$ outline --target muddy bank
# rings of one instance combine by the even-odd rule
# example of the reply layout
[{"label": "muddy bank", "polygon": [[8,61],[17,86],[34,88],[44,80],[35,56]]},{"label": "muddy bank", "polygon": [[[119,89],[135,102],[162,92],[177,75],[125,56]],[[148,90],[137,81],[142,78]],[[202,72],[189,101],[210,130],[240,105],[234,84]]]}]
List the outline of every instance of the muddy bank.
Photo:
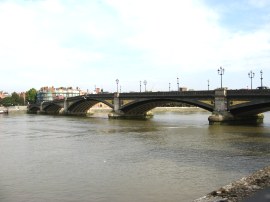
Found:
[{"label": "muddy bank", "polygon": [[23,112],[21,113],[26,113],[27,109],[27,106],[11,106],[9,107],[0,107],[0,110],[7,111],[7,113],[14,113],[21,112],[19,113]]},{"label": "muddy bank", "polygon": [[262,169],[256,172],[255,172],[248,176],[240,179],[220,188],[217,190],[211,192],[205,196],[194,201],[192,202],[249,202],[253,201],[262,202],[269,202],[270,200],[270,166],[267,167]]},{"label": "muddy bank", "polygon": [[154,108],[153,110],[150,110],[154,113],[155,112],[207,112],[207,111],[201,108],[195,107],[158,107]]},{"label": "muddy bank", "polygon": [[27,111],[27,106],[10,106],[12,107],[7,107],[8,113],[26,113]]},{"label": "muddy bank", "polygon": [[89,114],[98,113],[108,113],[112,111],[112,109],[110,108],[90,108],[87,113]]},{"label": "muddy bank", "polygon": [[[157,107],[151,110],[152,113],[159,112],[207,112],[206,110],[196,107]],[[108,113],[112,111],[112,109],[110,108],[93,108],[89,109],[88,113],[103,113]]]}]

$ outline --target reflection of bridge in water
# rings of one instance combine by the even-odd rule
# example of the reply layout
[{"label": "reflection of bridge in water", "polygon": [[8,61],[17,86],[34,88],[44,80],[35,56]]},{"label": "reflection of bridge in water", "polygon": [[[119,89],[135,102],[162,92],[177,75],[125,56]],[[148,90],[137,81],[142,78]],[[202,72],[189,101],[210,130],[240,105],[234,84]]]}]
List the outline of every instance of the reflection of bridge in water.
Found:
[{"label": "reflection of bridge in water", "polygon": [[258,90],[237,90],[215,89],[217,90],[205,91],[159,92],[129,93],[118,93],[100,94],[89,94],[82,96],[71,97],[64,100],[56,100],[39,104],[33,104],[29,105],[28,110],[30,112],[38,112],[49,114],[81,115],[85,115],[89,109],[99,102],[101,102],[112,108],[112,111],[109,115],[110,118],[145,118],[148,116],[147,112],[156,107],[164,106],[164,104],[173,103],[184,103],[196,106],[212,112],[212,115],[208,118],[210,124],[219,123],[228,123],[249,122],[256,123],[264,121],[262,113],[270,110],[270,89]]}]

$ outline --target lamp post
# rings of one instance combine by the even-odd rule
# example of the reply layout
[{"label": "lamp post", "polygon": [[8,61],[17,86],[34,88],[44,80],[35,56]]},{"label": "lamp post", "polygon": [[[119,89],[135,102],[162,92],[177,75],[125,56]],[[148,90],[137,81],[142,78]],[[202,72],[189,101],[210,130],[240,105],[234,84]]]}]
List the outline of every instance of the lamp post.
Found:
[{"label": "lamp post", "polygon": [[145,91],[146,93],[146,88],[147,82],[145,79],[144,82],[143,82],[145,86]]},{"label": "lamp post", "polygon": [[224,75],[224,68],[220,67],[217,71],[218,71],[218,73],[221,77],[221,89],[222,87],[222,75]]},{"label": "lamp post", "polygon": [[263,79],[262,74],[263,76],[263,71],[262,70],[260,71],[261,79],[260,77],[261,81],[261,89],[263,86],[263,82],[262,81]]},{"label": "lamp post", "polygon": [[117,88],[117,92],[118,94],[118,89],[119,79],[116,79]]},{"label": "lamp post", "polygon": [[248,75],[251,80],[251,90],[252,88],[252,79],[254,78],[255,74],[254,72],[250,71],[248,74]]},{"label": "lamp post", "polygon": [[179,78],[177,76],[177,87],[178,87],[177,91],[179,91]]},{"label": "lamp post", "polygon": [[209,79],[207,80],[208,84],[208,92],[209,90]]},{"label": "lamp post", "polygon": [[171,83],[169,83],[169,91],[170,93],[170,89]]},{"label": "lamp post", "polygon": [[141,91],[141,80],[140,82],[140,93]]}]

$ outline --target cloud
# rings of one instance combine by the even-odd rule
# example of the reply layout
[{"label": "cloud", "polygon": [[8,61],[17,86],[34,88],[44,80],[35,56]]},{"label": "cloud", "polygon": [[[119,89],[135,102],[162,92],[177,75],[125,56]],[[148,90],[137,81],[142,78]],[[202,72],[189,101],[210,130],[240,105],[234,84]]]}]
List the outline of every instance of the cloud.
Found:
[{"label": "cloud", "polygon": [[[97,61],[102,59],[102,55],[99,51],[84,50],[74,47],[64,47],[65,40],[68,41],[75,32],[71,33],[68,32],[70,28],[65,24],[67,20],[54,20],[49,15],[64,13],[66,9],[59,2],[55,1],[41,1],[41,3],[29,6],[24,6],[13,3],[7,3],[1,4],[0,11],[0,23],[1,27],[0,38],[0,52],[1,64],[7,68],[15,69],[19,71],[28,70],[30,71],[37,68],[49,70],[52,69],[71,69],[85,63]],[[99,35],[97,29],[91,28],[93,35]],[[85,27],[90,24],[85,23]],[[79,27],[84,27],[80,23]],[[63,28],[58,28],[61,24]]]},{"label": "cloud", "polygon": [[219,13],[203,4],[198,1],[179,1],[175,0],[163,1],[147,0],[149,1],[125,1],[118,0],[109,2],[117,9],[126,25],[132,27],[134,31],[134,35],[126,39],[127,44],[145,52],[145,57],[151,59],[154,64],[166,68],[169,66],[174,66],[183,70],[196,71],[216,68],[223,63],[234,63],[240,66],[235,67],[233,64],[232,69],[243,69],[247,59],[252,60],[258,59],[268,61],[265,56],[270,50],[269,42],[270,38],[268,28],[263,26],[261,30],[256,30],[252,32],[233,32],[221,26]]},{"label": "cloud", "polygon": [[248,1],[250,5],[256,7],[260,8],[264,8],[270,6],[270,1],[268,0],[250,0]]},{"label": "cloud", "polygon": [[[43,85],[62,85],[72,83],[77,86],[81,84],[80,88],[86,88],[90,85],[99,85],[110,91],[114,89],[112,85],[117,77],[121,80],[123,89],[137,90],[139,80],[147,79],[150,86],[151,80],[156,91],[180,74],[181,72],[181,81],[186,83],[193,88],[200,88],[199,78],[205,73],[204,77],[209,77],[209,72],[213,71],[216,75],[216,69],[220,66],[226,67],[226,73],[244,71],[258,65],[265,70],[269,69],[270,37],[269,32],[270,27],[267,20],[258,22],[259,26],[250,30],[244,29],[230,29],[229,25],[224,25],[223,20],[228,16],[220,9],[225,9],[223,4],[217,9],[216,5],[205,4],[209,1],[147,0],[128,0],[74,1],[46,0],[48,1],[27,1],[19,2],[5,1],[0,3],[0,70],[8,74],[15,72],[18,77],[23,76],[28,80],[24,85],[31,87],[35,86],[39,88]],[[192,75],[192,81],[188,80],[183,74]],[[1,83],[8,83],[8,78],[3,78]],[[252,5],[252,0],[244,5],[246,7]],[[254,5],[255,11],[261,7]],[[241,15],[238,20],[241,27]],[[260,1],[260,5],[267,2]],[[234,3],[234,7],[240,5]]]}]

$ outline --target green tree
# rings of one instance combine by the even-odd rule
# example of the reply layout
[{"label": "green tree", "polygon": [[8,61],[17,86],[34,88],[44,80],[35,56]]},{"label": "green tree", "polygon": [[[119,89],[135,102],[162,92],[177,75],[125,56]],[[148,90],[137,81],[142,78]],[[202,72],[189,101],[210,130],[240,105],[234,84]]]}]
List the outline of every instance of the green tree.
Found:
[{"label": "green tree", "polygon": [[10,106],[14,106],[15,105],[15,101],[13,97],[6,97],[2,99],[1,100],[1,105],[6,106],[4,107]]},{"label": "green tree", "polygon": [[26,100],[30,103],[35,103],[36,102],[37,90],[35,88],[31,88],[30,90],[26,92]]},{"label": "green tree", "polygon": [[16,106],[17,105],[24,105],[24,99],[23,98],[19,96],[20,95],[15,92],[13,92],[11,96],[14,100]]}]

